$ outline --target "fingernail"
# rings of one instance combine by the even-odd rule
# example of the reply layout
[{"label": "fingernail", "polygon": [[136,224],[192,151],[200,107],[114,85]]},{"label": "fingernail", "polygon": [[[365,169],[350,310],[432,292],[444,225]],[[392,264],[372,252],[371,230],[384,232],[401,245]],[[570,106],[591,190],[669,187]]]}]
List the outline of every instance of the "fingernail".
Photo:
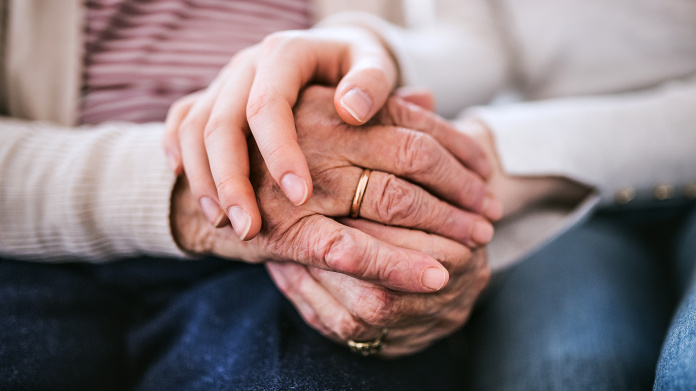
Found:
[{"label": "fingernail", "polygon": [[440,269],[435,267],[431,267],[422,272],[421,279],[421,284],[427,288],[436,291],[441,289],[444,285],[446,281],[446,276],[444,272]]},{"label": "fingernail", "polygon": [[208,220],[213,226],[218,227],[221,223],[225,215],[218,205],[215,201],[208,197],[202,197],[199,202],[202,210],[204,214]]},{"label": "fingernail", "polygon": [[353,116],[358,122],[363,123],[365,122],[372,108],[373,104],[372,100],[366,92],[356,87],[355,87],[342,96],[340,102],[341,106]]},{"label": "fingernail", "polygon": [[484,214],[487,217],[492,220],[499,220],[503,215],[503,210],[502,203],[496,199],[490,196],[486,196],[484,200],[482,209]]},{"label": "fingernail", "polygon": [[476,242],[480,244],[484,244],[488,243],[492,239],[494,232],[492,225],[489,222],[479,221],[474,224],[472,235],[472,239]]},{"label": "fingernail", "polygon": [[169,151],[167,153],[167,157],[168,163],[172,171],[176,172],[177,166],[178,165],[177,160],[174,155],[173,152]]},{"label": "fingernail", "polygon": [[241,240],[245,240],[246,237],[250,229],[251,224],[251,220],[249,214],[239,206],[233,206],[229,208],[228,213],[232,226],[235,232]]},{"label": "fingernail", "polygon": [[308,193],[308,189],[306,184],[304,180],[292,173],[287,173],[281,180],[281,186],[284,192],[289,199],[296,205],[301,205],[305,202]]}]

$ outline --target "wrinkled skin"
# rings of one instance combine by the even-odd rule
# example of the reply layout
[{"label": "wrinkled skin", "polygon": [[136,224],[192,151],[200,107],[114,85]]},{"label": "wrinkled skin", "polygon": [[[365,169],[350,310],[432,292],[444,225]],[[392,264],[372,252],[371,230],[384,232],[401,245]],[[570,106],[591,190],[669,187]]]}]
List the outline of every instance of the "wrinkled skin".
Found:
[{"label": "wrinkled skin", "polygon": [[[295,110],[298,142],[307,158],[314,183],[314,194],[306,204],[297,207],[288,200],[268,172],[254,143],[250,142],[251,181],[255,189],[263,223],[258,237],[248,242],[240,242],[230,227],[216,229],[206,223],[183,177],[174,193],[173,228],[180,245],[188,251],[240,258],[250,261],[271,259],[288,263],[269,264],[269,270],[283,292],[293,301],[310,325],[336,340],[374,338],[382,327],[391,327],[384,354],[390,356],[412,352],[423,348],[462,325],[467,318],[474,300],[488,279],[489,272],[482,251],[473,256],[469,248],[484,244],[491,238],[475,228],[491,225],[481,214],[494,219],[498,213],[481,177],[488,175],[485,155],[471,139],[459,133],[437,116],[394,97],[367,127],[352,127],[340,121],[332,104],[333,89],[313,86],[302,94]],[[373,169],[360,212],[361,220],[335,219],[347,216],[358,179],[364,168]],[[427,269],[442,273],[442,279],[423,279]]]}]

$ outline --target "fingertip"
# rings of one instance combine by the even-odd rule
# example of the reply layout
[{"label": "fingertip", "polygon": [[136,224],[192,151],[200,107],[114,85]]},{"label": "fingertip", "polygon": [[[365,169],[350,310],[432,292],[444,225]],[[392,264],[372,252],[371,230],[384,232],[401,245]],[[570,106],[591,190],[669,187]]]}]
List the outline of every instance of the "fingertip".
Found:
[{"label": "fingertip", "polygon": [[373,114],[374,102],[371,96],[364,90],[358,87],[353,87],[342,95],[338,102],[343,111],[348,114],[349,118],[342,118],[347,122],[353,125],[359,125],[363,124],[369,120]]},{"label": "fingertip", "polygon": [[280,185],[283,191],[290,201],[299,206],[304,204],[310,197],[310,185],[306,182],[308,181],[291,172],[284,174],[280,181]]},{"label": "fingertip", "polygon": [[258,235],[262,224],[261,217],[257,206],[254,200],[250,200],[245,207],[234,205],[228,208],[227,214],[229,217],[231,225],[238,237],[243,241],[247,241],[252,239]]},{"label": "fingertip", "polygon": [[227,214],[230,220],[231,225],[238,237],[242,240],[246,240],[248,236],[252,224],[251,217],[244,209],[236,205],[229,208]]},{"label": "fingertip", "polygon": [[488,243],[492,240],[494,233],[494,227],[488,222],[482,220],[474,223],[471,236],[472,240],[481,245],[484,245]]},{"label": "fingertip", "polygon": [[482,209],[483,214],[488,218],[493,221],[498,221],[503,217],[504,211],[502,203],[497,199],[491,195],[487,195],[484,200],[483,204]]},{"label": "fingertip", "polygon": [[199,204],[203,213],[210,224],[217,228],[224,226],[228,221],[227,217],[218,204],[218,203],[208,196],[204,196],[199,199]]},{"label": "fingertip", "polygon": [[439,291],[447,284],[449,276],[447,270],[442,267],[428,267],[421,273],[420,282],[422,286],[431,291]]}]

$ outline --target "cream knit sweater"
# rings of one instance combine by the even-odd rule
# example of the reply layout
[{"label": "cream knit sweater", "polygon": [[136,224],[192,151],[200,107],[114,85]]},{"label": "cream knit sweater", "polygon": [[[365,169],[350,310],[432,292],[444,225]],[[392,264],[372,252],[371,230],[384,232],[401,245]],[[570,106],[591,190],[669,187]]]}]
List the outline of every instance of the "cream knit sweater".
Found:
[{"label": "cream knit sweater", "polygon": [[[364,14],[342,14],[324,22],[361,24],[381,34],[399,60],[404,82],[429,86],[435,90],[441,113],[451,116],[468,107],[492,128],[505,171],[514,175],[564,175],[596,188],[596,193],[572,210],[534,209],[500,226],[490,249],[493,267],[503,267],[552,237],[601,202],[612,203],[616,193],[635,196],[629,205],[658,204],[663,197],[692,197],[696,180],[696,3],[692,0],[608,0],[600,2],[581,0],[450,0],[428,1],[405,1],[399,18],[407,28],[400,28]],[[181,256],[171,236],[169,225],[169,202],[174,179],[166,165],[160,145],[163,124],[109,124],[88,129],[71,127],[78,103],[82,13],[80,1],[4,0],[7,21],[0,93],[10,116],[30,120],[0,119],[0,255],[42,261],[73,259],[102,261],[130,254]],[[352,7],[393,12],[396,0],[382,1],[319,1],[319,10],[334,12]],[[498,94],[512,89],[527,102],[479,107]]]}]

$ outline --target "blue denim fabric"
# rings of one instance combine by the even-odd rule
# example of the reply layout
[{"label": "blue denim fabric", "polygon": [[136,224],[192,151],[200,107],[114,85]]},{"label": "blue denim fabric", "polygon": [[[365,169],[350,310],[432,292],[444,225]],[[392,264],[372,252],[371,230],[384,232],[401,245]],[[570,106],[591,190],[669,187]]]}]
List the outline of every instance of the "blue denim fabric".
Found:
[{"label": "blue denim fabric", "polygon": [[463,360],[462,335],[450,338],[415,356],[390,361],[356,356],[343,347],[328,341],[306,325],[273,285],[263,267],[211,259],[187,262],[143,258],[102,265],[48,265],[0,260],[0,390],[310,390],[419,390],[431,387],[447,390],[457,389],[463,382],[459,368]]},{"label": "blue denim fabric", "polygon": [[[644,390],[653,387],[668,390],[675,389],[696,390],[696,316],[696,291],[694,287],[682,290],[692,273],[696,258],[696,208],[684,206],[657,210],[600,212],[581,226],[567,233],[531,256],[527,260],[496,276],[466,329],[470,344],[469,378],[473,389],[482,390]],[[679,296],[683,301],[673,321],[674,309]]]},{"label": "blue denim fabric", "polygon": [[213,259],[185,262],[144,258],[103,265],[77,264],[50,265],[0,260],[0,390],[286,390],[431,390],[468,389],[491,390],[622,390],[645,389],[696,389],[696,290],[693,277],[696,260],[696,210],[691,206],[648,211],[600,213],[515,266],[494,278],[466,328],[420,354],[394,361],[354,356],[342,346],[329,342],[307,326],[272,284],[263,267]]},{"label": "blue denim fabric", "polygon": [[678,238],[674,253],[676,264],[674,277],[677,284],[678,291],[682,298],[674,316],[658,362],[655,385],[654,390],[696,390],[696,210],[694,210],[689,218],[685,222]]}]

